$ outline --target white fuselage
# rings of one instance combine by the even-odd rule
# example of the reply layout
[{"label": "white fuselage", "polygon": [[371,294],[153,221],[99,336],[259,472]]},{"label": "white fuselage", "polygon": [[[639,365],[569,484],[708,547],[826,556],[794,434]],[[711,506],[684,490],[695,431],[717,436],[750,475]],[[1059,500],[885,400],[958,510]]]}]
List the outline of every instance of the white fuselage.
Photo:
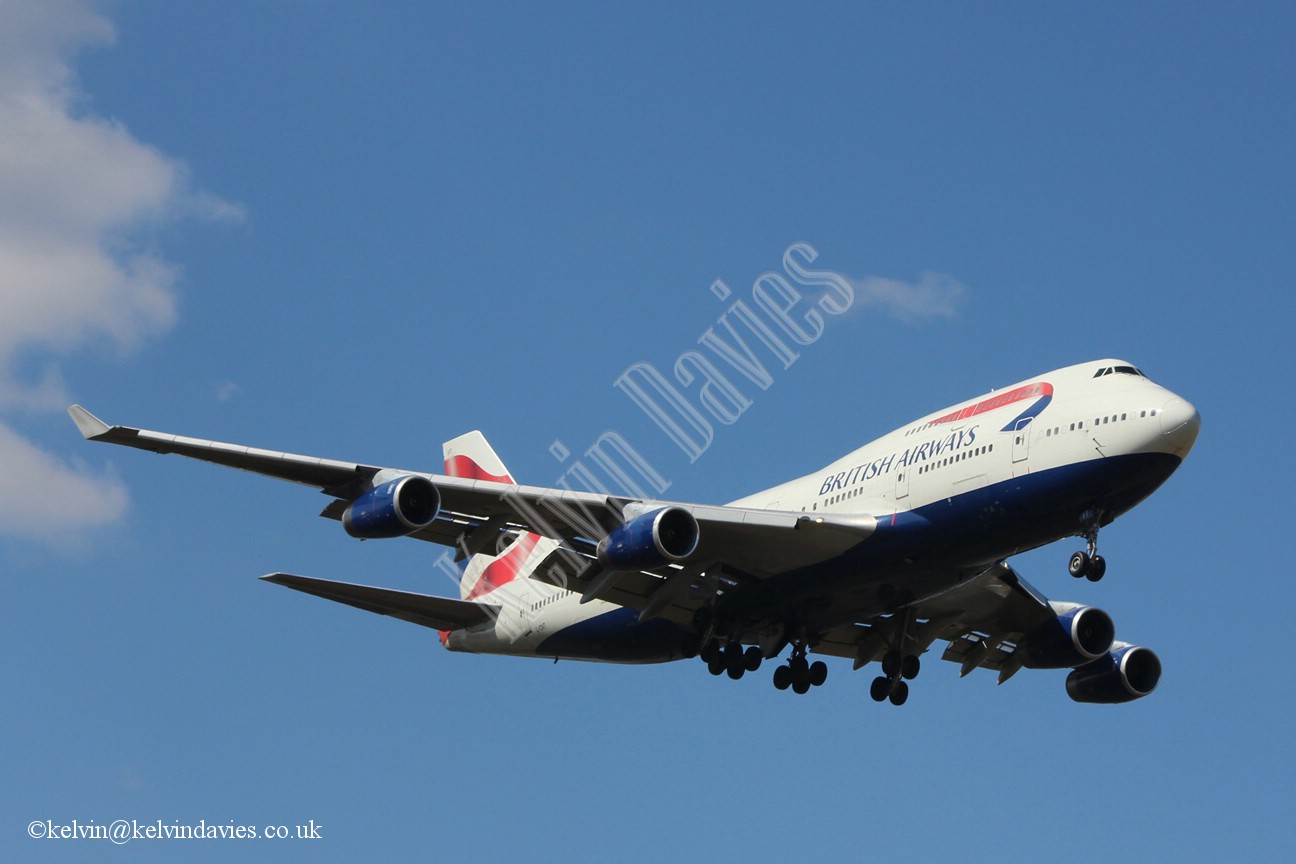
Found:
[{"label": "white fuselage", "polygon": [[[739,506],[812,514],[865,513],[884,521],[917,511],[947,520],[953,536],[973,508],[959,508],[959,501],[980,502],[991,489],[1031,497],[1029,506],[1046,511],[1049,500],[1069,507],[1078,490],[1100,471],[1112,472],[1123,457],[1165,457],[1166,469],[1111,500],[1103,525],[1138,502],[1164,480],[1195,442],[1198,420],[1193,406],[1120,360],[1102,360],[1056,370],[942,409],[880,437],[815,472],[731,502]],[[452,651],[641,662],[632,650],[599,657],[599,645],[633,638],[633,610],[597,600],[581,604],[581,595],[534,579],[519,578],[484,598],[501,606],[500,618],[491,625],[452,633],[444,641]],[[967,548],[968,563],[990,556],[1001,556],[1077,533],[1078,526],[1056,518],[1022,528],[1021,537],[978,538],[977,548]],[[525,561],[529,573],[555,549],[558,541],[541,539]],[[1033,475],[1053,478],[1036,484],[1017,483]],[[948,561],[959,561],[958,549],[948,552]],[[577,637],[574,642],[554,638],[560,633]]]}]

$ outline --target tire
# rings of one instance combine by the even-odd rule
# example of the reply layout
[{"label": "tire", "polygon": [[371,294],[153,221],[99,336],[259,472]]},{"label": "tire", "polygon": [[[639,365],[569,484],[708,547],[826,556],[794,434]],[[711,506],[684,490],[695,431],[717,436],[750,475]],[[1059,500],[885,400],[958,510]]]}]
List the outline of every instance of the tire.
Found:
[{"label": "tire", "polygon": [[792,673],[789,667],[785,665],[781,665],[774,670],[773,681],[774,685],[779,691],[786,690],[792,683]]},{"label": "tire", "polygon": [[1087,575],[1090,569],[1090,559],[1086,552],[1078,551],[1071,556],[1068,566],[1068,571],[1074,578],[1081,578]]},{"label": "tire", "polygon": [[916,655],[906,655],[903,659],[901,665],[901,678],[909,680],[916,678],[919,673],[921,666],[920,658]]},{"label": "tire", "polygon": [[874,679],[870,687],[870,695],[873,700],[877,702],[881,702],[886,701],[890,693],[891,683],[890,679],[883,677],[879,677]]},{"label": "tire", "polygon": [[906,703],[909,692],[907,683],[902,680],[897,682],[889,697],[892,704],[898,707]]},{"label": "tire", "polygon": [[736,651],[726,651],[725,663],[728,676],[733,680],[738,680],[742,678],[746,670],[743,654]]},{"label": "tire", "polygon": [[759,669],[763,659],[763,654],[760,648],[756,646],[752,646],[747,648],[743,655],[746,671],[751,672],[755,672]]},{"label": "tire", "polygon": [[816,661],[810,665],[808,672],[811,685],[816,687],[821,686],[825,683],[828,672],[828,666],[822,661]]},{"label": "tire", "polygon": [[1100,556],[1096,555],[1091,558],[1089,565],[1089,570],[1085,575],[1090,582],[1097,582],[1101,580],[1105,574],[1106,570],[1106,566],[1105,559]]}]

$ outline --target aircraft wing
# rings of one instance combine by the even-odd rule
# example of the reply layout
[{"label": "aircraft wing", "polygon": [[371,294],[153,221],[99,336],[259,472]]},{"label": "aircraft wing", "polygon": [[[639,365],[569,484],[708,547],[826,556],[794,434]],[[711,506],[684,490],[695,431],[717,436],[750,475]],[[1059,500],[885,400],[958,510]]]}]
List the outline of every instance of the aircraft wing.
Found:
[{"label": "aircraft wing", "polygon": [[[833,558],[872,535],[878,522],[868,515],[820,514],[642,500],[587,492],[527,486],[398,469],[299,455],[104,423],[80,405],[72,405],[68,412],[85,438],[165,454],[176,454],[311,486],[336,499],[320,515],[339,519],[351,501],[381,483],[412,474],[430,479],[441,497],[441,510],[433,523],[409,536],[474,552],[485,548],[504,531],[529,531],[566,542],[589,558],[599,540],[629,517],[658,507],[675,506],[690,512],[699,524],[699,544],[691,560],[720,564],[749,578],[765,578]],[[643,572],[638,577],[645,589],[659,587],[663,579]],[[598,567],[588,567],[579,577],[585,584],[598,575]]]},{"label": "aircraft wing", "polygon": [[998,671],[1001,684],[1021,668],[1021,658],[1015,654],[1017,645],[1025,636],[1054,620],[1058,609],[1005,562],[998,562],[949,591],[917,603],[898,613],[828,630],[814,648],[815,652],[854,659],[856,669],[879,658],[894,645],[901,630],[907,631],[907,653],[921,653],[940,640],[948,643],[940,658],[960,664],[962,676],[979,667]]},{"label": "aircraft wing", "polygon": [[485,623],[498,616],[500,609],[497,605],[472,602],[280,573],[261,576],[262,580],[362,609],[439,630],[457,630]]}]

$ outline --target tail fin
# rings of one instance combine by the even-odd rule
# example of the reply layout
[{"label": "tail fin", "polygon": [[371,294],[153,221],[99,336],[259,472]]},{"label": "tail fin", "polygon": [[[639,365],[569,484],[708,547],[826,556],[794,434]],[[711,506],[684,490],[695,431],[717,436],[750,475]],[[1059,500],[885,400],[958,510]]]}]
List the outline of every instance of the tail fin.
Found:
[{"label": "tail fin", "polygon": [[[519,533],[498,552],[481,552],[471,557],[460,580],[461,599],[477,600],[521,578],[525,580],[556,544],[533,533]],[[443,444],[444,470],[448,476],[492,481],[511,484],[516,482],[481,432],[472,431]]]},{"label": "tail fin", "polygon": [[443,443],[444,469],[447,476],[474,479],[478,479],[513,484],[514,480],[482,433],[475,430]]}]

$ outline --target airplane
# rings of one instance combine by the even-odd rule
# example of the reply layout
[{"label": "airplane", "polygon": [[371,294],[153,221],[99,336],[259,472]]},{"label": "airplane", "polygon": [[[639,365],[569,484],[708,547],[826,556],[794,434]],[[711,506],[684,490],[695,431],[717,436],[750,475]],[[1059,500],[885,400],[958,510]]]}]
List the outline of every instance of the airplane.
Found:
[{"label": "airplane", "polygon": [[826,682],[828,666],[809,654],[849,659],[855,670],[877,661],[881,672],[869,688],[873,700],[902,706],[930,646],[943,641],[942,659],[959,664],[963,676],[980,667],[997,673],[1000,685],[1022,668],[1067,669],[1066,693],[1078,703],[1123,703],[1149,695],[1160,680],[1161,662],[1153,650],[1116,639],[1113,618],[1096,606],[1049,600],[1015,571],[1006,558],[1071,536],[1087,541],[1067,562],[1071,576],[1097,582],[1107,569],[1097,547],[1098,532],[1153,493],[1177,469],[1196,441],[1201,419],[1194,406],[1120,359],[1103,359],[1054,370],[952,405],[907,424],[808,474],[719,507],[518,484],[480,431],[445,442],[443,473],[438,474],[311,457],[107,424],[76,404],[67,409],[85,438],[166,454],[173,453],[315,487],[333,499],[322,511],[358,539],[410,537],[456,548],[461,574],[458,599],[281,573],[262,576],[265,581],[434,629],[449,651],[633,664],[701,657],[712,674],[739,679],[791,648],[772,676],[776,688],[802,694]]}]

